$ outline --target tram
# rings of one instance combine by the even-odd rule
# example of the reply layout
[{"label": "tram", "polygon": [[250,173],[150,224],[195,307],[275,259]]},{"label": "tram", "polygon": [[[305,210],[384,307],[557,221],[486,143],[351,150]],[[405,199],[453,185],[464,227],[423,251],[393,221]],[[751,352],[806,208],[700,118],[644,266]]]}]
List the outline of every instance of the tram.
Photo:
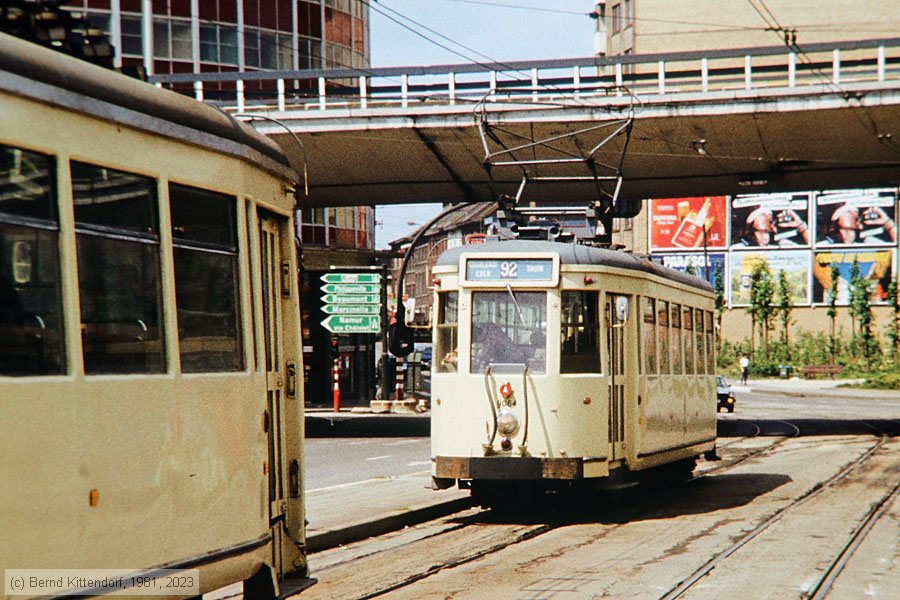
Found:
[{"label": "tram", "polygon": [[432,452],[434,488],[468,487],[484,506],[512,503],[524,492],[603,487],[656,475],[689,476],[697,457],[716,448],[715,355],[713,329],[714,294],[709,283],[630,254],[583,245],[518,240],[457,247],[441,254],[433,270],[435,288],[432,377]]},{"label": "tram", "polygon": [[307,582],[302,478],[303,398],[296,374],[302,373],[294,222],[296,174],[277,145],[229,116],[199,102],[0,34],[0,439],[0,565],[7,569],[116,569],[150,576],[162,569],[196,569],[196,584],[158,591],[160,596],[194,596],[243,580],[246,597],[272,596]]}]

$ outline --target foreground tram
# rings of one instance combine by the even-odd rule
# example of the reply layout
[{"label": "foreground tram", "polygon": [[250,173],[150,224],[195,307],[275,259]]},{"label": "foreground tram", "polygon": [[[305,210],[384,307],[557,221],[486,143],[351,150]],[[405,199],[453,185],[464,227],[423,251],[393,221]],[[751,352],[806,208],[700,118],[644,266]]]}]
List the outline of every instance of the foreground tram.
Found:
[{"label": "foreground tram", "polygon": [[709,283],[630,254],[581,245],[531,241],[506,241],[454,248],[442,254],[433,270],[435,293],[432,392],[432,446],[434,487],[467,486],[486,506],[515,502],[524,489],[559,490],[586,484],[606,485],[655,476],[689,476],[698,456],[715,450],[716,430],[713,317],[714,295]]},{"label": "foreground tram", "polygon": [[[293,216],[295,173],[277,145],[219,111],[195,101],[0,34],[0,458],[0,562],[8,578],[15,569],[77,569],[85,581],[96,581],[86,569],[114,569],[144,575],[143,588],[153,576],[156,596],[194,596],[242,580],[247,597],[269,596],[306,582],[302,473],[303,397],[297,374],[302,372]],[[59,595],[48,573],[47,588],[26,588],[24,596]],[[188,569],[189,579],[166,580],[161,569]],[[5,594],[24,593],[6,581]]]}]

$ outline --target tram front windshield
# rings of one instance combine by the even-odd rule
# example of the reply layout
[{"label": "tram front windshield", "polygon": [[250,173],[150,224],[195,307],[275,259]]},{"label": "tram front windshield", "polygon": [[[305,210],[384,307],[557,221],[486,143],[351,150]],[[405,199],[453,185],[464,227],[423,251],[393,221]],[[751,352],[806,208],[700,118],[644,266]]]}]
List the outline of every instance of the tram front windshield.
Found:
[{"label": "tram front windshield", "polygon": [[519,292],[509,289],[504,291],[474,292],[472,296],[472,338],[470,371],[474,373],[483,372],[492,364],[526,364],[530,373],[546,373],[546,324],[547,292]]}]

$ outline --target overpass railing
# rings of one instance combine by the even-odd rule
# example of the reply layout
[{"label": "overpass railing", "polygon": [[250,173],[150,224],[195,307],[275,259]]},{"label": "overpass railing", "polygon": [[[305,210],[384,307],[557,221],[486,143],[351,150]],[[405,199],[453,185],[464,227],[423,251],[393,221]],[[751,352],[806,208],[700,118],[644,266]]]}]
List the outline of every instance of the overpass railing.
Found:
[{"label": "overpass railing", "polygon": [[456,64],[440,66],[178,74],[152,76],[149,81],[234,111],[313,111],[317,114],[331,110],[461,106],[485,103],[508,103],[553,106],[578,104],[619,105],[633,103],[635,97],[664,97],[687,93],[744,95],[776,88],[819,88],[842,94],[846,86],[864,83],[877,84],[900,79],[900,37],[872,40],[673,53],[531,61]]}]

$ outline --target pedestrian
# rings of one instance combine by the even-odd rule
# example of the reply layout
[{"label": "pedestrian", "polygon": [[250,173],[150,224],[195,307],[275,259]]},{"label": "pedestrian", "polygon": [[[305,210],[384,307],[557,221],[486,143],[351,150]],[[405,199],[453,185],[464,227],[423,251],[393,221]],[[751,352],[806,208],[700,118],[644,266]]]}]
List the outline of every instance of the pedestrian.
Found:
[{"label": "pedestrian", "polygon": [[749,372],[749,367],[750,361],[748,355],[745,353],[743,353],[739,361],[741,372],[741,385],[747,385],[748,378]]}]

